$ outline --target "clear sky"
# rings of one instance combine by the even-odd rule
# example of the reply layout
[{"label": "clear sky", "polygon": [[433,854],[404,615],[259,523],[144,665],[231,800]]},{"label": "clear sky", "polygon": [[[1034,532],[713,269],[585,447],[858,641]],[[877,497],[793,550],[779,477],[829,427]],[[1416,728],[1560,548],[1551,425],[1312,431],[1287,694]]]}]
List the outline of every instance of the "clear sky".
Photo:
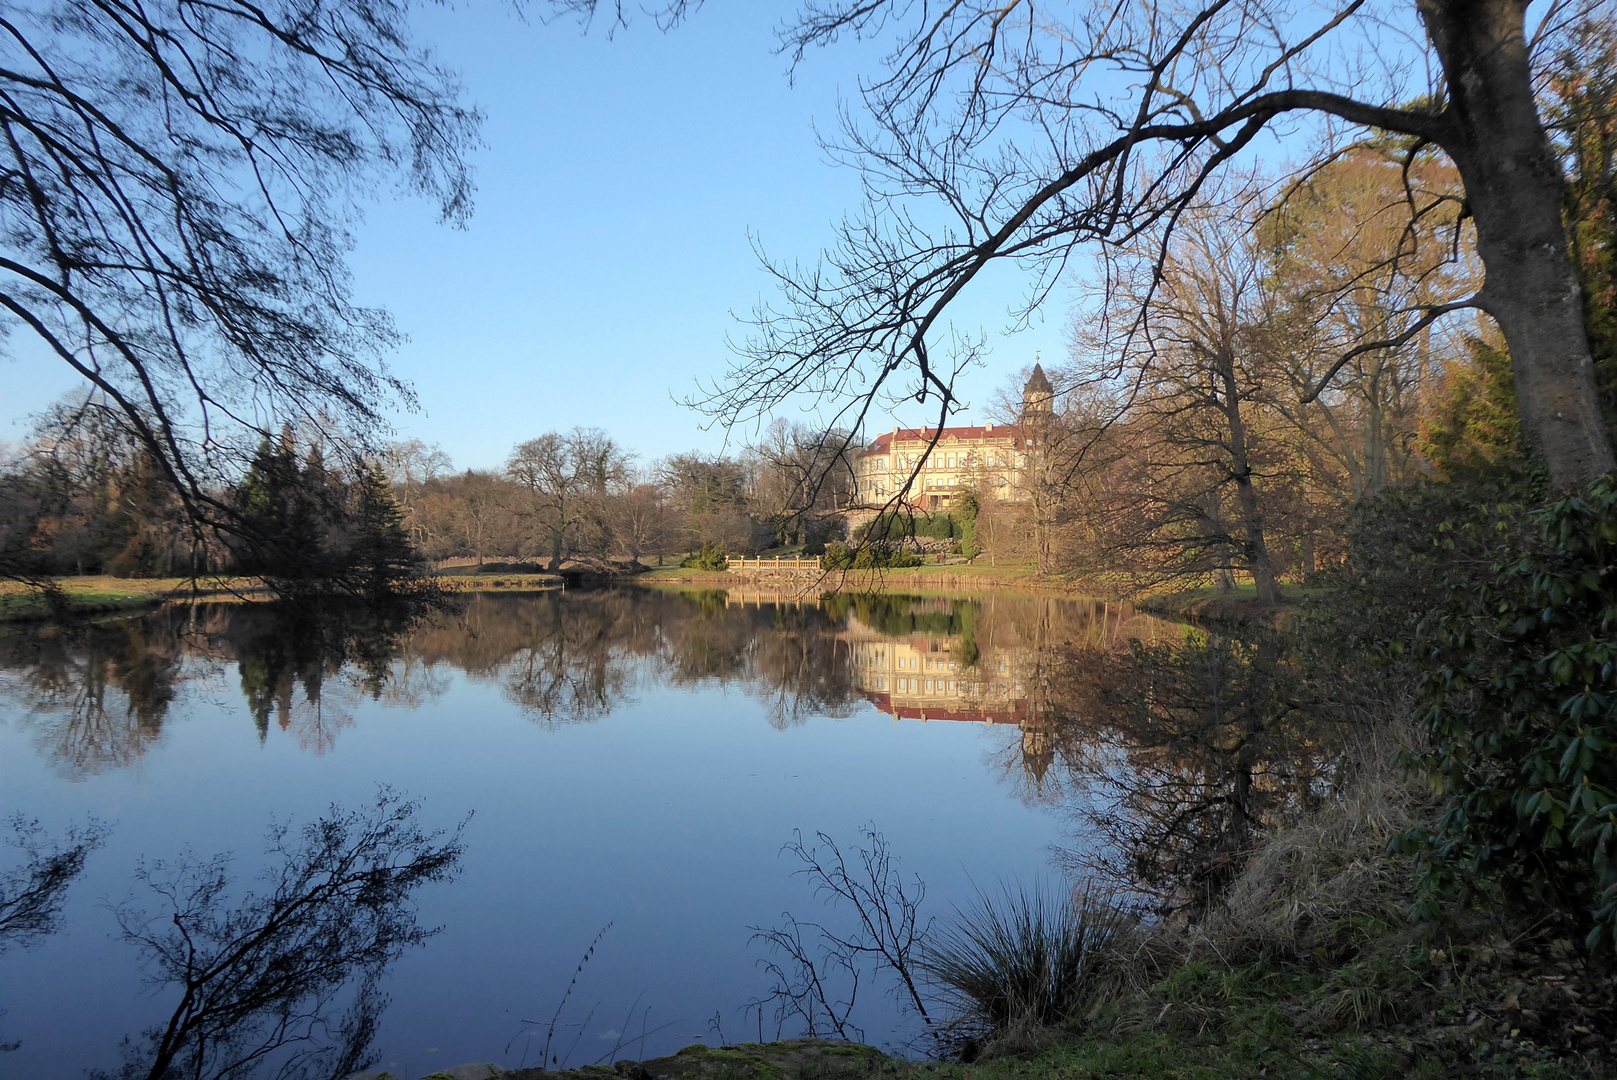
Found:
[{"label": "clear sky", "polygon": [[[469,96],[486,114],[485,149],[477,154],[477,211],[465,232],[437,225],[432,205],[416,199],[386,199],[370,207],[351,261],[359,301],[388,308],[410,340],[391,362],[419,393],[421,410],[397,416],[398,434],[440,444],[458,468],[498,466],[513,444],[550,430],[599,425],[648,460],[681,450],[720,448],[724,432],[701,430],[703,418],[675,403],[699,380],[720,376],[730,360],[725,338],[746,333],[738,320],[772,289],[749,246],[749,232],[774,256],[810,260],[831,240],[834,223],[858,202],[857,176],[826,161],[814,128],[834,130],[838,95],[852,96],[860,70],[871,71],[871,54],[845,45],[814,55],[789,81],[784,58],[773,55],[774,28],[794,5],[731,0],[709,3],[685,24],[665,35],[645,19],[608,41],[600,26],[584,36],[575,23],[522,23],[502,4],[419,11],[419,37],[461,74]],[[994,391],[1041,352],[1046,361],[1064,355],[1066,312],[1057,299],[1040,325],[1010,338],[1000,333],[1021,286],[1008,273],[966,299],[955,315],[960,330],[990,334],[989,362],[962,380],[972,419],[981,419]],[[0,440],[21,441],[29,416],[78,384],[64,367],[14,339],[11,360],[1,361]],[[895,419],[913,425],[936,415],[917,406]]]}]

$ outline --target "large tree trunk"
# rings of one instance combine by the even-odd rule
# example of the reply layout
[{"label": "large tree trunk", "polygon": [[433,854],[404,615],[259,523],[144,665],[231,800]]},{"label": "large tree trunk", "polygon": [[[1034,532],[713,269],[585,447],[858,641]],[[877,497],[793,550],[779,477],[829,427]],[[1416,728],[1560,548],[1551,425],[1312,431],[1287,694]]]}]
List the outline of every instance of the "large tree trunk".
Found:
[{"label": "large tree trunk", "polygon": [[564,527],[551,530],[551,551],[550,558],[547,568],[549,572],[555,573],[560,571],[563,558],[563,547]]},{"label": "large tree trunk", "polygon": [[1563,179],[1534,102],[1524,23],[1527,0],[1416,0],[1444,68],[1451,100],[1444,117],[1448,129],[1440,140],[1461,173],[1477,232],[1478,250],[1487,271],[1482,307],[1499,322],[1511,354],[1524,439],[1547,465],[1554,483],[1564,488],[1583,484],[1617,467],[1598,402],[1595,374],[1584,323],[1581,291],[1568,254],[1562,215]]}]

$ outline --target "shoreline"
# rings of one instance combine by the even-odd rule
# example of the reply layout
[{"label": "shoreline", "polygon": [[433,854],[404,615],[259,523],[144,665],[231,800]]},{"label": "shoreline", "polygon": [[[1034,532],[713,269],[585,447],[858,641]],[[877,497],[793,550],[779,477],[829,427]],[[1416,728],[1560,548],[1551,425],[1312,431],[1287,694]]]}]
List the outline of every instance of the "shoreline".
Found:
[{"label": "shoreline", "polygon": [[956,593],[995,592],[1029,595],[1059,595],[1103,598],[1103,591],[1091,582],[1012,570],[986,572],[946,565],[934,567],[847,571],[799,570],[669,572],[661,569],[622,578],[622,582],[644,587],[743,588],[754,590],[777,591],[783,594],[818,595],[872,593],[921,593],[947,591]]},{"label": "shoreline", "polygon": [[[637,574],[607,575],[528,573],[440,574],[429,577],[450,593],[547,592],[572,586],[629,586],[651,589],[712,589],[778,593],[781,597],[801,600],[827,595],[873,594],[906,595],[995,593],[1030,596],[1064,596],[1112,600],[1111,591],[1092,581],[1013,570],[984,570],[946,565],[931,567],[849,571],[794,570],[734,571],[698,571],[651,567]],[[254,578],[141,579],[89,576],[51,579],[64,591],[69,616],[131,614],[162,607],[167,603],[203,600],[250,603],[273,599],[268,590]],[[1248,586],[1224,594],[1211,588],[1152,593],[1135,600],[1120,599],[1138,611],[1178,621],[1232,625],[1265,624],[1296,610],[1306,593],[1293,585],[1278,605],[1259,605]],[[18,582],[0,582],[0,624],[47,621],[60,615],[34,587]]]},{"label": "shoreline", "polygon": [[61,590],[66,602],[65,612],[53,607],[40,590],[28,584],[8,581],[0,582],[0,624],[49,621],[63,614],[73,617],[136,613],[159,608],[171,602],[190,600],[253,602],[268,599],[268,591],[256,579],[219,577],[195,579],[169,578],[147,579],[119,578],[103,575],[49,579]]}]

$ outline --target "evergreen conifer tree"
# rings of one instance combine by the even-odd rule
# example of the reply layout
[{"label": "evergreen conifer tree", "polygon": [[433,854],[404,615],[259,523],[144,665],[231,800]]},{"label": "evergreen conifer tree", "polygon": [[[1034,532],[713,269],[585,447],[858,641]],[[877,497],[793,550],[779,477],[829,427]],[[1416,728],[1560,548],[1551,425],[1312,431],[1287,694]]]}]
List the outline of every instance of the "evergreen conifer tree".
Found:
[{"label": "evergreen conifer tree", "polygon": [[240,524],[237,554],[238,569],[284,581],[300,580],[320,576],[329,569],[329,547],[321,525],[321,508],[329,499],[330,478],[321,461],[318,468],[304,469],[299,466],[295,434],[286,427],[275,444],[263,438],[252,459],[246,476],[236,490],[236,501]]},{"label": "evergreen conifer tree", "polygon": [[345,559],[355,590],[367,600],[378,601],[396,595],[400,586],[419,573],[423,562],[412,544],[400,509],[388,481],[374,462],[362,470],[355,486],[351,540]]}]

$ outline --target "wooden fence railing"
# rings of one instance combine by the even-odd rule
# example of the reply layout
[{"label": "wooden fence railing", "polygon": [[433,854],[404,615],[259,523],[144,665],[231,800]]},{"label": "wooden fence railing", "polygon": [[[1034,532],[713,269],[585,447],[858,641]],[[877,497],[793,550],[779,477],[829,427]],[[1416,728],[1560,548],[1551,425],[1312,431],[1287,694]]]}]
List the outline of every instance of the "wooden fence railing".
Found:
[{"label": "wooden fence railing", "polygon": [[746,570],[818,570],[820,566],[819,559],[798,557],[784,558],[778,556],[771,558],[730,558],[727,569],[731,571]]}]

